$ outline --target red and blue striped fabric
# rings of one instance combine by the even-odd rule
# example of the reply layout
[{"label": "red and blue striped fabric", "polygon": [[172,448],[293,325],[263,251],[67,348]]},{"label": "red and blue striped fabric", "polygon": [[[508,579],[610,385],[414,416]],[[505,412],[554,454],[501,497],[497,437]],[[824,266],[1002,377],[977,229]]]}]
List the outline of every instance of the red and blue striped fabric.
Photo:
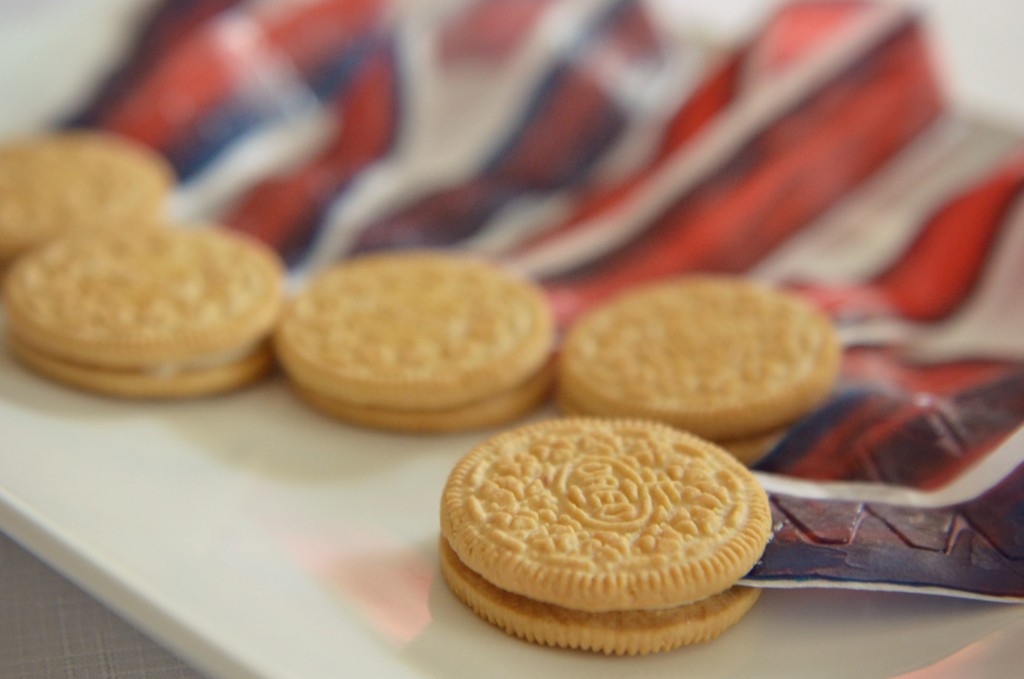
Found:
[{"label": "red and blue striped fabric", "polygon": [[147,74],[160,66],[160,62],[167,56],[175,45],[206,25],[211,18],[239,4],[239,0],[187,0],[161,2],[152,8],[116,70],[109,75],[84,105],[66,121],[72,126],[101,126],[114,108],[135,89],[140,87]]},{"label": "red and blue striped fabric", "polygon": [[301,261],[313,245],[325,214],[334,201],[345,195],[345,191],[360,173],[389,152],[397,137],[399,122],[395,114],[398,107],[399,77],[395,56],[389,43],[382,43],[373,50],[362,54],[358,66],[348,77],[347,87],[331,102],[340,121],[334,138],[309,161],[285,174],[269,177],[252,187],[222,219],[231,228],[251,234],[275,248],[290,265]]},{"label": "red and blue striped fabric", "polygon": [[191,180],[233,144],[260,125],[295,114],[295,108],[344,100],[363,63],[387,40],[382,25],[387,4],[381,0],[350,0],[275,7],[232,2],[198,0],[188,3],[167,2],[155,13],[120,71],[82,112],[71,117],[72,123],[96,126],[142,141],[163,153],[172,163],[183,183]]},{"label": "red and blue striped fabric", "polygon": [[[749,271],[787,239],[808,227],[814,219],[848,194],[939,118],[944,106],[925,53],[921,28],[908,18],[888,26],[873,45],[787,103],[785,108],[748,132],[740,148],[715,158],[711,167],[696,178],[683,183],[651,214],[642,217],[629,227],[632,233],[598,255],[544,277],[558,316],[565,322],[624,288],[672,275],[698,271],[741,273]],[[838,18],[851,22],[860,19],[866,7],[860,2],[835,7]],[[578,231],[602,224],[600,212],[572,226]],[[843,26],[836,16],[826,15],[829,27]],[[733,68],[733,78],[742,78],[745,63]],[[895,94],[905,98],[898,109],[892,108]],[[761,36],[771,45],[771,25]],[[674,151],[685,158],[688,148]],[[746,58],[752,60],[756,44]]]},{"label": "red and blue striped fabric", "polygon": [[923,322],[938,322],[956,312],[976,289],[992,255],[997,251],[1012,225],[1009,214],[1024,192],[1024,150],[996,168],[981,182],[965,190],[940,207],[922,223],[913,239],[896,260],[885,264],[876,274],[854,286],[814,286],[803,291],[838,319],[885,315]]},{"label": "red and blue striped fabric", "polygon": [[[365,226],[352,246],[352,252],[397,247],[419,247],[452,245],[476,234],[505,204],[538,193],[577,188],[586,182],[597,163],[622,133],[628,121],[629,112],[587,64],[601,61],[603,53],[630,60],[630,67],[641,74],[654,70],[665,57],[647,17],[636,2],[619,0],[587,27],[549,67],[503,139],[496,139],[493,150],[484,160],[477,174],[464,183],[421,198]],[[478,33],[481,26],[465,25],[461,29]],[[486,14],[476,18],[487,21]]]}]

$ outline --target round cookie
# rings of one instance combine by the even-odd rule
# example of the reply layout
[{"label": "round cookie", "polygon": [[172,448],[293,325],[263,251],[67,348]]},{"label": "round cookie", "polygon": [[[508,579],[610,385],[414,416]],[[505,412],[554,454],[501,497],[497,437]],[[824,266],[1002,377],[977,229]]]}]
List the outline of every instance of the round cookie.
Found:
[{"label": "round cookie", "polygon": [[463,564],[443,538],[439,548],[442,574],[451,590],[479,616],[510,634],[533,643],[619,655],[642,655],[671,650],[680,646],[710,641],[738,622],[756,602],[760,595],[760,589],[736,586],[692,604],[649,610],[594,612],[577,611],[533,600],[495,587]]},{"label": "round cookie", "polygon": [[58,236],[81,230],[136,229],[163,223],[164,202],[175,179],[170,165],[154,151],[130,140],[105,133],[84,131],[57,133],[15,141],[0,147],[0,265],[8,263],[25,251]]},{"label": "round cookie", "polygon": [[463,564],[496,587],[530,599],[578,611],[593,612],[668,608],[692,603],[729,589],[757,562],[770,536],[771,515],[766,494],[748,469],[716,445],[670,427],[649,421],[567,417],[526,426],[484,441],[456,464],[444,489],[441,504],[441,533]]},{"label": "round cookie", "polygon": [[[522,399],[509,394],[528,386],[530,394],[537,395],[537,380],[549,362],[553,340],[553,320],[543,294],[536,285],[483,260],[451,254],[419,251],[370,255],[350,260],[320,274],[288,305],[274,334],[275,348],[281,364],[307,401],[336,416],[368,425],[420,429],[423,414],[442,416],[442,411],[454,412],[467,408],[480,412],[484,402],[505,394],[509,419],[522,413]],[[440,429],[462,428],[456,420],[449,419]]]},{"label": "round cookie", "polygon": [[653,418],[717,441],[738,440],[760,436],[789,424],[826,398],[837,378],[841,353],[840,343],[828,318],[797,297],[732,276],[690,276],[628,292],[585,315],[571,327],[562,347],[559,377],[562,398],[576,412],[594,415]]},{"label": "round cookie", "polygon": [[215,228],[196,228],[109,232],[63,237],[18,259],[4,282],[3,293],[11,353],[41,374],[77,387],[118,396],[183,396],[220,391],[244,384],[265,373],[273,364],[267,338],[281,307],[283,267],[275,253],[251,239]]}]

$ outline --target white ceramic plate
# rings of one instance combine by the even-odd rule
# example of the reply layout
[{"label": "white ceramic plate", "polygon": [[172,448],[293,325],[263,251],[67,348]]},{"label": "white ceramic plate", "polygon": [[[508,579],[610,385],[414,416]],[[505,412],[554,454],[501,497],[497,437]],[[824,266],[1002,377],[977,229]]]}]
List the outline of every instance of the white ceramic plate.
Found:
[{"label": "white ceramic plate", "polygon": [[934,671],[965,662],[1010,674],[1024,659],[1024,651],[1014,640],[1024,634],[1024,607],[917,595],[811,590],[766,591],[760,603],[738,626],[710,644],[649,658],[614,659],[536,647],[513,639],[473,616],[446,588],[437,571],[438,499],[449,469],[486,432],[433,438],[379,433],[352,428],[312,412],[296,400],[279,377],[238,394],[183,403],[136,404],[82,394],[39,380],[3,355],[0,368],[0,527],[146,630],[212,674],[280,679],[343,676],[458,677],[586,676],[703,677],[884,677],[941,662]]}]

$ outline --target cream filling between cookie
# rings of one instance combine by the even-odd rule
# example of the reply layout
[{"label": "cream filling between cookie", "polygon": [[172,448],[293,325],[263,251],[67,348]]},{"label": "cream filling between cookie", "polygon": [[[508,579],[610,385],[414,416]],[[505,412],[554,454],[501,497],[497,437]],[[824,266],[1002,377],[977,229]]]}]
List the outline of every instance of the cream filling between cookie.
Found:
[{"label": "cream filling between cookie", "polygon": [[263,345],[262,341],[255,341],[234,349],[207,354],[187,361],[171,362],[138,368],[134,371],[159,379],[170,379],[185,373],[211,370],[241,362],[257,353]]}]

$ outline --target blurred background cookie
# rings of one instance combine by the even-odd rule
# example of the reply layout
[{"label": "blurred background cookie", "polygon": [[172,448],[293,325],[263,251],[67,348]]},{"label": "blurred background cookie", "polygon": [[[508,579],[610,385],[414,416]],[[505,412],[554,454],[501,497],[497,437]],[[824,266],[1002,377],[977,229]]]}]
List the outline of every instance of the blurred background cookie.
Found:
[{"label": "blurred background cookie", "polygon": [[10,142],[0,146],[0,271],[7,267],[20,254],[57,236],[82,230],[134,230],[164,222],[164,203],[175,178],[170,165],[159,155],[143,145],[108,133],[94,132],[65,132],[49,134]]},{"label": "blurred background cookie", "polygon": [[59,239],[19,258],[5,278],[3,292],[10,350],[22,363],[48,378],[90,391],[125,397],[181,397],[227,390],[246,384],[264,374],[274,362],[267,337],[281,306],[283,266],[275,253],[247,237],[213,228],[167,229],[80,234]]},{"label": "blurred background cookie", "polygon": [[348,261],[321,274],[287,306],[275,335],[276,353],[300,397],[330,415],[366,426],[415,431],[447,431],[481,427],[515,419],[534,409],[547,396],[551,379],[550,359],[554,334],[552,317],[539,287],[481,259],[430,252],[405,252],[366,256]]},{"label": "blurred background cookie", "polygon": [[735,277],[693,275],[632,290],[593,310],[570,328],[561,351],[559,377],[559,404],[565,413],[652,418],[715,441],[747,462],[755,460],[783,435],[787,426],[822,402],[832,390],[838,374],[842,347],[829,318],[795,295]]}]

